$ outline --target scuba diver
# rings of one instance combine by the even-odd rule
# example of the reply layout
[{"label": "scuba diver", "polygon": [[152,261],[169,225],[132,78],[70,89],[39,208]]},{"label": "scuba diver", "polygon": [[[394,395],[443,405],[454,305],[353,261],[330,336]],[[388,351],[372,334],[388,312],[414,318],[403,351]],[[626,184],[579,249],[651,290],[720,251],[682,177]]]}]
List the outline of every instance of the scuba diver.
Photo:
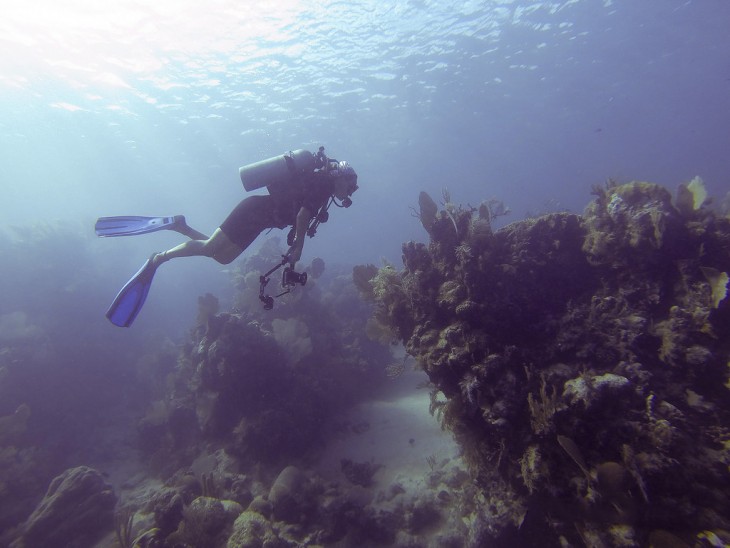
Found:
[{"label": "scuba diver", "polygon": [[191,238],[170,250],[154,253],[120,291],[105,315],[115,325],[126,328],[131,325],[144,304],[157,268],[165,262],[179,257],[202,256],[210,257],[222,264],[229,264],[244,252],[262,231],[267,229],[292,227],[287,238],[288,250],[281,263],[261,277],[260,298],[268,310],[273,306],[273,298],[263,293],[270,273],[287,264],[282,283],[285,287],[306,283],[306,273],[299,274],[294,271],[295,264],[301,259],[305,235],[313,238],[320,223],[328,221],[328,209],[332,203],[339,207],[349,207],[352,203],[350,197],[358,188],[356,171],[346,162],[328,158],[324,153],[324,147],[320,147],[316,155],[302,149],[239,168],[240,176],[245,189],[249,192],[267,186],[268,195],[255,195],[243,199],[210,237],[188,226],[184,216],[162,217],[103,217],[98,219],[95,226],[96,234],[101,237],[131,236],[162,230],[173,230]]}]

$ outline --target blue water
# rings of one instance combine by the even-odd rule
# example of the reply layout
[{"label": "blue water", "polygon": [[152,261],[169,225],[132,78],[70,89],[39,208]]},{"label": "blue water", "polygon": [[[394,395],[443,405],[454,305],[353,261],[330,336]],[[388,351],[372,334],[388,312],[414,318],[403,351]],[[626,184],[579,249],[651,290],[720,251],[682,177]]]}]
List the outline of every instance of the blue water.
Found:
[{"label": "blue water", "polygon": [[580,213],[591,198],[590,188],[607,180],[649,180],[671,188],[700,174],[710,194],[721,199],[730,189],[730,0],[576,0],[549,2],[420,0],[385,2],[370,0],[329,1],[143,0],[27,0],[1,3],[0,16],[0,417],[12,413],[20,403],[29,403],[35,434],[71,464],[87,461],[73,452],[101,437],[109,407],[144,408],[149,395],[137,389],[151,360],[159,360],[162,345],[172,365],[178,349],[162,341],[179,342],[194,323],[198,296],[212,291],[227,308],[233,294],[229,268],[202,258],[176,261],[160,269],[144,310],[130,330],[115,328],[103,316],[117,291],[152,252],[178,244],[177,234],[159,233],[127,239],[95,239],[92,226],[98,215],[186,215],[191,226],[210,234],[245,194],[238,176],[238,167],[293,149],[326,146],[329,155],[352,162],[361,184],[350,209],[336,210],[304,248],[303,263],[322,256],[327,264],[392,263],[400,267],[401,242],[428,238],[412,211],[422,189],[439,201],[447,188],[454,203],[476,206],[490,197],[503,200],[513,213],[499,221],[514,222],[531,213],[566,209]]},{"label": "blue water", "polygon": [[[0,160],[4,193],[0,213],[5,223],[21,223],[33,218],[94,218],[98,215],[184,212],[204,230],[214,229],[243,194],[236,168],[292,148],[326,146],[330,155],[350,160],[360,174],[361,189],[351,211],[333,216],[337,229],[322,230],[315,252],[358,261],[377,261],[381,255],[398,259],[400,241],[424,236],[408,212],[422,188],[437,197],[447,185],[454,201],[474,204],[490,196],[506,200],[516,219],[553,201],[579,212],[588,201],[590,186],[607,178],[652,180],[673,187],[699,173],[716,196],[730,189],[730,162],[726,151],[730,129],[730,3],[724,0],[598,1],[533,2],[515,1],[303,2],[246,3],[222,0],[209,3],[120,1],[109,7],[83,0],[4,7],[0,23]],[[389,241],[373,237],[373,227],[383,228],[384,219]]]},{"label": "blue water", "polygon": [[[699,174],[712,195],[721,197],[730,189],[730,40],[727,33],[730,5],[726,0],[597,1],[535,2],[513,1],[307,2],[283,1],[257,5],[223,0],[210,3],[121,0],[108,7],[86,0],[48,3],[37,0],[1,8],[0,27],[0,226],[25,226],[47,221],[75,222],[90,236],[94,218],[103,215],[187,215],[190,225],[209,234],[244,195],[237,167],[292,149],[325,145],[330,156],[349,160],[359,173],[360,188],[349,211],[337,210],[305,249],[303,261],[318,256],[334,262],[380,264],[383,258],[399,265],[401,242],[427,238],[411,211],[422,189],[438,200],[446,187],[455,203],[477,205],[483,199],[500,198],[513,210],[506,223],[530,213],[559,209],[581,212],[590,199],[590,187],[609,178],[624,181],[643,178],[673,188]],[[152,251],[175,245],[177,238],[157,235],[135,242],[96,242],[91,253],[107,253],[103,263],[118,274],[99,281],[107,300]],[[202,293],[226,285],[220,267],[197,260],[171,268],[152,297],[177,307],[181,299],[159,291]]]},{"label": "blue water", "polygon": [[[305,249],[303,261],[319,256],[333,262],[380,264],[383,258],[399,265],[401,242],[427,237],[411,212],[422,189],[438,200],[446,187],[455,203],[476,205],[483,199],[500,198],[513,210],[506,223],[532,213],[563,208],[580,212],[590,199],[590,187],[609,178],[624,181],[643,178],[673,188],[699,174],[712,195],[722,197],[730,188],[730,40],[727,33],[730,3],[724,0],[599,1],[531,2],[505,0],[486,2],[275,2],[258,5],[221,0],[212,3],[119,1],[108,7],[86,0],[46,3],[39,0],[0,8],[0,59],[0,226],[25,226],[48,221],[76,222],[88,235],[97,215],[186,215],[191,225],[209,234],[244,195],[237,167],[295,148],[325,146],[332,157],[349,160],[360,175],[360,188],[349,211],[337,210]],[[138,241],[93,243],[92,253],[106,253],[105,264],[119,274],[100,280],[105,295],[112,295],[151,252],[178,243],[167,234]],[[195,293],[220,288],[221,268],[198,260],[171,268],[162,287]]]}]

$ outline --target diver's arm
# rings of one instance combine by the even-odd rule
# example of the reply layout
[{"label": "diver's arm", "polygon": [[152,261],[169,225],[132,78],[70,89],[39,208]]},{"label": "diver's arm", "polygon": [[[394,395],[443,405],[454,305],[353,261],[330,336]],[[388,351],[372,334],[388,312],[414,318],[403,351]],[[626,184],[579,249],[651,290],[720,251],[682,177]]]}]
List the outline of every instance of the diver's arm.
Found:
[{"label": "diver's arm", "polygon": [[287,257],[291,267],[293,269],[296,263],[301,257],[306,233],[311,219],[313,215],[311,211],[306,207],[302,206],[297,214],[295,226],[295,237],[292,245],[287,253]]}]

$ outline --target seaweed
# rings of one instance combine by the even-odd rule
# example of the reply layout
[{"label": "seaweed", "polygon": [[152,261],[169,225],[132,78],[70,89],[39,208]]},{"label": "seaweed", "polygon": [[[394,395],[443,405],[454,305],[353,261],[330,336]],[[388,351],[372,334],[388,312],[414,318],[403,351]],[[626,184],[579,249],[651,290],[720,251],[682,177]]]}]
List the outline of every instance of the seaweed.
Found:
[{"label": "seaweed", "polygon": [[116,512],[114,516],[115,534],[118,543],[121,548],[132,548],[134,545],[134,539],[132,535],[133,525],[135,512],[128,507],[124,507]]}]

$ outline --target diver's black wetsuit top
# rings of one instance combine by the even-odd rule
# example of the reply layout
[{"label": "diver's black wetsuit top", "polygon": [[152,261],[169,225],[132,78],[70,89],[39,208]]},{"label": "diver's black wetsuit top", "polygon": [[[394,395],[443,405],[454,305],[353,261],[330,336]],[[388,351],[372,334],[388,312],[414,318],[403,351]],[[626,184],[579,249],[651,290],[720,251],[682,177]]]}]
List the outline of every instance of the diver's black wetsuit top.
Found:
[{"label": "diver's black wetsuit top", "polygon": [[334,190],[334,182],[325,172],[311,172],[280,188],[269,187],[269,195],[258,195],[245,198],[232,211],[220,227],[229,239],[244,251],[263,230],[271,228],[283,228],[295,224],[297,215],[301,207],[306,207],[314,215],[326,204]]}]

